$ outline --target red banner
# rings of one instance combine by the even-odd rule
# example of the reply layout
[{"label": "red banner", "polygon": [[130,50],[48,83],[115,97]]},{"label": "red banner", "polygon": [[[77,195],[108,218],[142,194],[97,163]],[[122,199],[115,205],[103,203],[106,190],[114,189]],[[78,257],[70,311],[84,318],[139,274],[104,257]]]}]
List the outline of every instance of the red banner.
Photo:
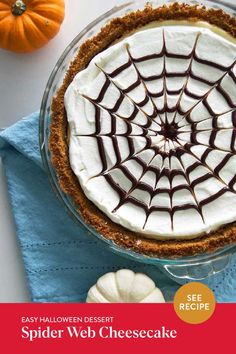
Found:
[{"label": "red banner", "polygon": [[4,352],[9,353],[39,354],[89,353],[115,354],[122,353],[145,353],[148,349],[162,354],[179,353],[219,353],[231,351],[234,343],[235,327],[230,319],[236,318],[236,304],[217,304],[216,309],[212,317],[204,323],[197,325],[193,325],[185,323],[177,317],[172,304],[0,304],[1,314],[1,326],[0,330],[1,347],[6,348]]}]

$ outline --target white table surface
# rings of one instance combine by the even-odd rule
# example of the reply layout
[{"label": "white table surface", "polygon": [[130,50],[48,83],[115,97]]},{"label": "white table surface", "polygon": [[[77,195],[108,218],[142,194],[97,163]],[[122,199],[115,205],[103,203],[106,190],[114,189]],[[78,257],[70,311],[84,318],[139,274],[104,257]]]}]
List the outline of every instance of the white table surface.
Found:
[{"label": "white table surface", "polygon": [[[44,89],[49,76],[58,58],[67,45],[84,27],[101,14],[123,1],[115,0],[65,0],[66,8],[65,19],[59,33],[51,42],[41,49],[31,54],[15,54],[0,49],[0,128],[4,128],[9,126],[24,116],[34,111],[39,109]],[[28,302],[29,298],[21,256],[16,237],[14,224],[9,205],[3,167],[0,160],[0,302]]]}]

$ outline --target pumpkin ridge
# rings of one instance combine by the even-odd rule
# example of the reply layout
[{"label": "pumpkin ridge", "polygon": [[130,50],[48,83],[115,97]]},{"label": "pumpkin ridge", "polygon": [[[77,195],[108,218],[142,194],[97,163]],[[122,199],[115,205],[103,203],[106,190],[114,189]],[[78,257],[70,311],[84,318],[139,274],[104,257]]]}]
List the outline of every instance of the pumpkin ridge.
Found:
[{"label": "pumpkin ridge", "polygon": [[[52,19],[48,17],[44,16],[41,15],[30,10],[29,10],[27,14],[27,15],[31,17],[32,20],[32,18],[41,19],[41,20],[46,22],[49,21],[53,24],[51,25],[53,25],[57,27],[59,26],[60,28],[59,23],[59,22]],[[36,26],[35,22],[34,23]]]},{"label": "pumpkin ridge", "polygon": [[9,8],[10,8],[12,4],[9,4],[9,0],[1,0],[1,6],[3,4],[7,6]]},{"label": "pumpkin ridge", "polygon": [[0,19],[0,34],[2,28],[4,35],[1,35],[2,41],[1,43],[3,43],[3,48],[5,49],[9,40],[10,35],[10,31],[8,30],[6,30],[10,25],[11,29],[14,24],[14,20],[13,22],[12,19],[10,12],[9,15],[5,18]]},{"label": "pumpkin ridge", "polygon": [[27,21],[31,23],[31,26],[35,26],[34,27],[37,33],[41,33],[39,34],[42,35],[45,39],[46,41],[47,37],[43,30],[38,26],[37,27],[37,23],[35,23],[35,21],[34,16],[30,16],[28,13],[27,20]]},{"label": "pumpkin ridge", "polygon": [[24,1],[22,0],[14,0],[16,1],[12,3],[11,7],[11,11],[14,16],[22,16],[25,12],[27,8],[27,7]]},{"label": "pumpkin ridge", "polygon": [[10,31],[9,33],[9,31],[3,35],[2,36],[2,32],[1,34],[2,30],[5,31],[5,20],[4,18],[1,22],[0,20],[0,38],[2,38],[1,45],[2,43],[2,48],[5,49],[7,48],[7,45]]},{"label": "pumpkin ridge", "polygon": [[154,283],[154,288],[147,293],[140,301],[141,302],[147,298],[156,288],[156,286]]},{"label": "pumpkin ridge", "polygon": [[[61,22],[64,18],[64,13],[62,16],[60,13],[60,8],[59,6],[55,6],[51,8],[46,10],[43,6],[39,6],[37,9],[37,11],[30,7],[29,6],[28,11],[32,11],[33,12],[36,14],[40,15],[47,18],[48,19],[53,19],[57,22]],[[42,7],[42,9],[39,8]],[[59,17],[60,15],[60,19]],[[51,16],[53,17],[50,17]]]},{"label": "pumpkin ridge", "polygon": [[4,11],[11,12],[9,10],[9,6],[0,2],[0,11]]},{"label": "pumpkin ridge", "polygon": [[[17,32],[17,37],[15,34],[15,36],[17,39],[16,43],[14,46],[14,50],[17,50],[15,51],[19,52],[21,51],[20,44],[20,37],[22,34],[23,31],[23,37],[24,35],[24,29],[23,24],[21,19],[20,18],[17,22],[13,20],[11,22],[11,27],[12,31],[8,31],[8,32],[3,38],[5,42],[4,43],[4,48],[7,49],[11,49],[14,42],[12,38],[13,35],[14,37],[14,30],[16,33],[16,29],[19,29],[19,26],[21,26],[20,30],[18,31]],[[30,42],[29,44],[25,38],[25,47],[27,44],[27,48],[31,48]],[[10,46],[6,44],[10,42]]]},{"label": "pumpkin ridge", "polygon": [[[23,36],[26,43],[28,47],[28,48],[32,48],[32,45],[28,38],[28,36],[26,34],[24,20],[23,16],[21,19],[19,16],[18,21],[21,23],[22,29],[21,33],[23,32],[23,34],[21,34]],[[25,13],[24,18],[26,15]],[[20,46],[19,49],[20,51]],[[18,25],[19,27],[19,24]]]},{"label": "pumpkin ridge", "polygon": [[117,271],[114,276],[115,280],[115,282],[117,290],[118,295],[120,300],[124,300],[121,295],[118,284],[117,277]]},{"label": "pumpkin ridge", "polygon": [[95,284],[95,286],[98,292],[100,292],[100,293],[105,300],[109,303],[111,303],[110,299],[106,296],[107,295],[103,293],[105,292],[103,291],[99,288],[98,284]]},{"label": "pumpkin ridge", "polygon": [[[23,25],[24,35],[25,40],[28,42],[29,46],[33,49],[37,49],[39,47],[35,45],[38,41],[39,45],[44,42],[45,42],[47,38],[38,28],[31,19],[30,17],[25,15],[23,21],[22,20]],[[28,28],[30,22],[31,29]]]},{"label": "pumpkin ridge", "polygon": [[[132,303],[161,303],[165,302],[162,292],[155,284],[155,282],[147,275],[143,273],[134,273],[133,270],[124,268],[126,269],[120,269],[115,272],[109,272],[99,277],[96,282],[88,291],[86,301],[88,303],[131,303],[130,298],[126,298],[119,296],[121,295],[118,290],[117,281],[117,276],[119,272],[120,284],[122,284],[123,291],[127,295],[134,291],[132,298]],[[137,283],[135,289],[132,289],[132,285],[136,277]],[[150,290],[149,286],[151,282],[155,286]],[[144,297],[140,296],[146,293]],[[140,275],[137,279],[136,275]],[[132,276],[133,281],[130,280]]]},{"label": "pumpkin ridge", "polygon": [[[108,302],[112,303],[112,299],[108,296],[107,297],[106,291],[107,290],[99,286],[99,283],[96,283],[96,286],[99,291],[102,295]],[[115,279],[115,274],[112,272],[108,272],[110,273],[105,274],[105,276],[109,274],[111,276]],[[116,280],[115,283],[116,285]]]},{"label": "pumpkin ridge", "polygon": [[107,296],[105,292],[104,290],[103,292],[103,288],[102,290],[96,283],[96,287],[97,289],[101,294],[107,301],[109,303],[111,303],[111,301]]},{"label": "pumpkin ridge", "polygon": [[86,302],[91,303],[93,303],[94,291],[92,290],[96,289],[96,292],[101,294],[100,295],[101,296],[104,303],[110,303],[110,301],[100,293],[100,292],[97,287],[97,284],[93,285],[89,290],[87,295],[87,299]]},{"label": "pumpkin ridge", "polygon": [[32,13],[27,13],[27,22],[28,20],[31,24],[32,25],[38,30],[36,31],[40,31],[40,34],[41,32],[46,39],[46,35],[43,32],[41,28],[39,28],[39,27],[35,21],[35,17],[37,19],[38,16],[34,16],[36,15],[34,13],[30,14]]},{"label": "pumpkin ridge", "polygon": [[[52,24],[46,27],[48,27],[48,28],[43,30],[40,28],[38,28],[37,23],[34,21],[32,21],[34,25],[35,26],[37,27],[38,33],[40,33],[45,36],[46,34],[46,38],[49,40],[55,37],[58,32],[59,32],[60,26]],[[32,20],[32,18],[30,19]]]},{"label": "pumpkin ridge", "polygon": [[9,11],[1,11],[0,9],[0,23],[1,21],[6,19],[8,23],[9,20],[10,22],[11,14],[9,14]]}]

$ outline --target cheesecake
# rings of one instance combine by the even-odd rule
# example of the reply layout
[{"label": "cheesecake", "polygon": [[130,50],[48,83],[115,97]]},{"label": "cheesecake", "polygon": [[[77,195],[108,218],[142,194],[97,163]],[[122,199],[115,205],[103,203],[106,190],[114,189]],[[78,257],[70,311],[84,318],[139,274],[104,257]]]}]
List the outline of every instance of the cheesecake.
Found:
[{"label": "cheesecake", "polygon": [[171,5],[154,8],[149,5],[143,9],[112,20],[97,35],[83,43],[68,70],[62,86],[53,101],[50,134],[50,149],[60,185],[63,191],[72,197],[82,218],[103,236],[118,245],[146,255],[158,257],[174,257],[189,256],[210,252],[236,242],[236,38],[236,20],[222,11],[203,7],[175,3]]}]

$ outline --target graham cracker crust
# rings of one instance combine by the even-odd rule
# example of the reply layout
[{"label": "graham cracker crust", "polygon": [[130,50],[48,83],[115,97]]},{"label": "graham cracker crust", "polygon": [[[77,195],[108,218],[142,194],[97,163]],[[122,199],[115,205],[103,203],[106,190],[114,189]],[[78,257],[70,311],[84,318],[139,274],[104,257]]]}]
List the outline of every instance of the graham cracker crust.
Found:
[{"label": "graham cracker crust", "polygon": [[87,223],[93,227],[102,235],[106,238],[111,240],[116,244],[124,248],[147,255],[163,258],[164,257],[173,258],[185,256],[191,256],[208,252],[212,252],[220,248],[230,244],[236,243],[236,223],[230,224],[214,232],[195,239],[187,240],[171,240],[163,241],[146,238],[139,234],[130,231],[114,223],[105,215],[91,202],[87,199],[82,190],[79,183],[70,166],[67,141],[67,119],[64,104],[64,95],[67,88],[77,73],[85,68],[94,56],[108,47],[115,41],[137,29],[153,21],[176,20],[205,21],[224,30],[236,38],[236,19],[227,14],[222,10],[210,9],[197,5],[193,6],[191,5],[174,3],[170,5],[157,8],[153,8],[149,5],[142,10],[130,13],[123,17],[114,19],[102,29],[97,35],[83,43],[76,57],[71,64],[65,76],[64,81],[52,103],[52,110],[50,132],[49,147],[52,158],[52,163],[56,171],[59,183],[62,190],[66,193],[71,196],[78,207],[78,211]]}]

